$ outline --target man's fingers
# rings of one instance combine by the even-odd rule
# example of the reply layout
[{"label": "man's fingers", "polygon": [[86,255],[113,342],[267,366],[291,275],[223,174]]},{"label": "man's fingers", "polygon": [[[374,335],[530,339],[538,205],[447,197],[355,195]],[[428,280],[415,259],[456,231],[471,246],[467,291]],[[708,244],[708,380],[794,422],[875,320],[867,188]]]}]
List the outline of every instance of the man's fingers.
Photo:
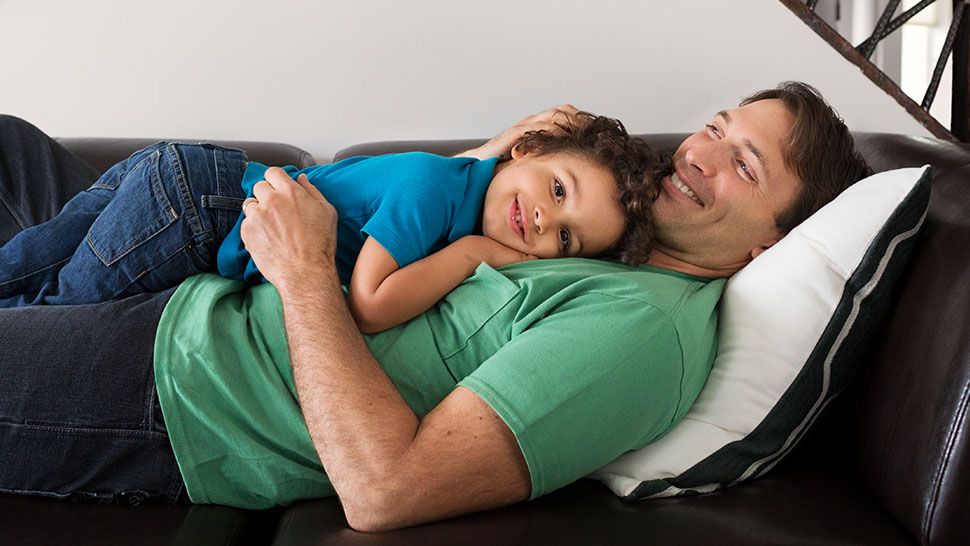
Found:
[{"label": "man's fingers", "polygon": [[[269,167],[264,174],[264,179],[256,183],[253,188],[253,196],[260,202],[265,204],[272,201],[274,194],[280,193],[287,194],[293,191],[296,186],[302,186],[306,190],[306,185],[298,183],[294,184],[294,180],[290,176],[285,170],[279,167]],[[310,185],[305,175],[300,175],[307,185]]]},{"label": "man's fingers", "polygon": [[286,171],[279,167],[270,167],[265,171],[264,178],[267,183],[276,191],[286,191],[292,187],[293,180]]},{"label": "man's fingers", "polygon": [[258,203],[258,199],[251,197],[244,199],[242,206],[242,211],[244,216],[248,216],[247,207],[254,205]]},{"label": "man's fingers", "polygon": [[273,194],[277,192],[268,181],[263,180],[256,183],[253,188],[253,196],[256,200],[264,203],[270,201],[272,193]]},{"label": "man's fingers", "polygon": [[300,174],[297,178],[297,183],[308,193],[315,198],[319,200],[321,199],[326,200],[322,193],[309,181],[308,177],[304,174]]}]

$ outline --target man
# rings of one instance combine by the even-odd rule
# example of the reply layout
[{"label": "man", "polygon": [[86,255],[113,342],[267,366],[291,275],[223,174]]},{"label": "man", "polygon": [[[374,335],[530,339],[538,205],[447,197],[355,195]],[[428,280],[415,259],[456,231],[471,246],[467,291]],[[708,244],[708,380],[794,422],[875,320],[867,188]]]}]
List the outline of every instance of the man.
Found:
[{"label": "man", "polygon": [[[118,326],[121,339],[154,334],[154,372],[138,372],[136,384],[149,382],[148,396],[131,398],[130,406],[148,405],[140,430],[150,437],[134,452],[117,440],[99,451],[115,454],[117,468],[107,479],[70,482],[49,463],[28,461],[31,449],[18,447],[64,411],[63,394],[39,409],[23,391],[39,382],[35,373],[0,360],[0,374],[19,372],[0,386],[0,421],[24,423],[20,428],[0,424],[0,460],[15,468],[0,476],[0,490],[59,495],[92,487],[125,492],[137,482],[114,483],[139,470],[163,468],[150,482],[153,493],[171,501],[180,495],[183,478],[192,500],[256,507],[336,492],[352,528],[367,531],[395,528],[525,500],[571,482],[626,450],[637,448],[666,432],[686,412],[703,383],[714,354],[715,307],[723,281],[715,280],[731,275],[783,236],[785,232],[867,171],[846,130],[813,89],[798,83],[753,96],[738,108],[722,111],[681,145],[654,209],[657,225],[655,247],[646,266],[636,268],[584,260],[525,262],[497,271],[484,267],[427,314],[380,336],[362,338],[349,315],[333,263],[335,217],[329,204],[311,187],[273,176],[257,186],[241,234],[257,265],[272,284],[240,294],[238,286],[210,276],[190,278],[168,301],[159,321],[156,303],[139,300],[135,306],[155,306],[147,315],[120,308],[132,318]],[[556,128],[556,120],[575,111],[565,106],[529,118],[469,154],[487,156],[504,154],[526,129]],[[27,333],[41,312],[62,316],[54,309],[16,315],[0,314],[0,332],[18,331],[8,337],[12,353],[39,346]],[[77,435],[70,435],[73,460],[93,450],[75,446]],[[89,426],[103,435],[111,416]],[[155,384],[165,423],[155,405]],[[79,462],[74,472],[93,473]],[[107,410],[93,403],[91,414]]]}]

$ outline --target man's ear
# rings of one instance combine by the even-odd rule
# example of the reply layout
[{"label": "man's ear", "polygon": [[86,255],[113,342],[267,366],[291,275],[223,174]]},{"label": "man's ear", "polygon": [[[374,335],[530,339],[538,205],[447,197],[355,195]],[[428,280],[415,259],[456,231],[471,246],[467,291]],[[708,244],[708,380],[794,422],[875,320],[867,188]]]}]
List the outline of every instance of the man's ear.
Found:
[{"label": "man's ear", "polygon": [[766,244],[755,247],[751,252],[751,258],[752,260],[756,258],[765,251],[775,244],[780,240],[780,236],[779,238],[771,241]]}]

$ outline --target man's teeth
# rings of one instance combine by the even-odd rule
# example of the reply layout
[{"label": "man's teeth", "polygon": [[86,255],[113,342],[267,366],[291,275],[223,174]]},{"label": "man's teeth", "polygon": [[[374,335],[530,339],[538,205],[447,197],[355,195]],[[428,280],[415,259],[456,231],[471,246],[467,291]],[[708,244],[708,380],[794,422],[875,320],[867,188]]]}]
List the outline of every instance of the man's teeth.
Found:
[{"label": "man's teeth", "polygon": [[704,205],[700,200],[688,186],[681,181],[676,173],[673,173],[670,177],[672,184],[683,193],[689,197],[695,202],[700,205]]}]

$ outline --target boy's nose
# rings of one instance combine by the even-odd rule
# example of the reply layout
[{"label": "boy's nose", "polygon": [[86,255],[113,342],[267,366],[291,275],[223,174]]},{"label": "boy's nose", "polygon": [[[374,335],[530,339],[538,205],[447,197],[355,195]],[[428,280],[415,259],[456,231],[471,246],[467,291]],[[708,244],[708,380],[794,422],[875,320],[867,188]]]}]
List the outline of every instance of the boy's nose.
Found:
[{"label": "boy's nose", "polygon": [[543,233],[543,225],[547,219],[546,214],[544,210],[542,210],[540,206],[536,206],[534,210],[534,225],[536,232],[540,234]]}]

